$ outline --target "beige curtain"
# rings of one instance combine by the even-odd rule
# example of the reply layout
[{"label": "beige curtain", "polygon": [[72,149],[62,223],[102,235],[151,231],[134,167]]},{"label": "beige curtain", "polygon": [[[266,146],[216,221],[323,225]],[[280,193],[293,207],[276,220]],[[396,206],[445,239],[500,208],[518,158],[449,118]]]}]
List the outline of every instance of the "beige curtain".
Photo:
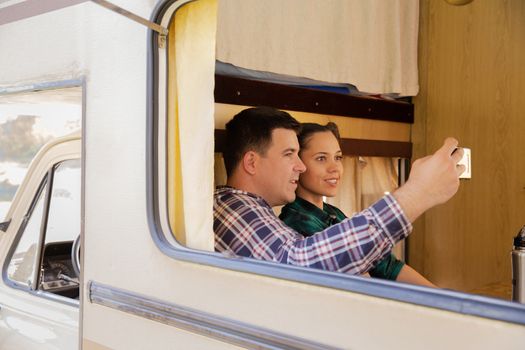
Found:
[{"label": "beige curtain", "polygon": [[398,171],[397,158],[369,157],[363,157],[366,164],[362,170],[362,174],[363,178],[362,183],[361,210],[369,206],[378,200],[387,192],[392,193],[398,186]]},{"label": "beige curtain", "polygon": [[214,74],[215,64],[216,0],[200,0],[185,5],[177,11],[169,29],[168,48],[168,201],[170,225],[178,241],[193,249],[214,250],[214,240],[212,224],[213,184],[211,180],[213,176],[214,128]]},{"label": "beige curtain", "polygon": [[349,216],[368,207],[383,196],[387,192],[392,193],[398,186],[398,171],[397,158],[371,157],[351,157],[345,156],[343,160],[344,172],[339,192],[336,197],[326,199],[327,202],[336,206]]},{"label": "beige curtain", "polygon": [[[345,156],[343,160],[344,172],[339,192],[337,196],[332,198],[326,198],[327,202],[338,207],[348,216],[350,216],[368,207],[379,199],[387,192],[392,193],[398,186],[398,158],[370,157],[349,157]],[[399,259],[404,260],[404,246],[402,242],[394,247],[393,252]]]},{"label": "beige curtain", "polygon": [[371,93],[394,93],[415,96],[418,91],[417,52],[419,0],[223,0],[219,0],[217,39],[217,59],[245,68],[272,72],[336,83],[350,83],[356,85],[359,90]]},{"label": "beige curtain", "polygon": [[224,159],[222,153],[215,153],[214,158],[214,184],[215,186],[226,185],[227,178],[225,165],[224,164]]},{"label": "beige curtain", "polygon": [[327,202],[339,208],[348,216],[352,216],[353,214],[362,210],[361,200],[362,194],[363,173],[363,169],[366,165],[364,159],[359,157],[351,157],[345,156],[343,159],[344,174],[341,180],[338,194],[336,197],[326,198],[326,202]]}]

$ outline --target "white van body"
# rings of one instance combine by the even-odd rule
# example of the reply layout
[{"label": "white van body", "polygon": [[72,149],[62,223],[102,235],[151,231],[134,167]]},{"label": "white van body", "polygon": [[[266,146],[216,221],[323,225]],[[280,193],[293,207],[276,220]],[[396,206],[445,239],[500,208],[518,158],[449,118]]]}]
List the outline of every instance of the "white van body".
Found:
[{"label": "white van body", "polygon": [[[27,0],[25,9],[27,15],[0,26],[0,49],[4,54],[0,55],[0,85],[2,93],[75,85],[84,88],[84,107],[82,135],[60,139],[45,147],[35,160],[16,196],[7,218],[11,222],[6,232],[0,233],[0,255],[4,268],[13,240],[47,170],[59,161],[77,157],[82,159],[81,271],[79,301],[46,297],[43,292],[14,289],[4,278],[0,286],[0,349],[203,349],[261,348],[430,349],[522,349],[525,343],[525,307],[489,298],[360,278],[221,256],[212,252],[201,252],[179,246],[172,248],[158,236],[157,231],[162,230],[152,216],[155,206],[151,185],[151,139],[147,125],[149,98],[148,39],[151,34],[147,27],[89,1],[79,1],[73,6],[62,1],[47,1],[50,7],[33,16],[30,12],[39,2]],[[115,0],[111,2],[146,19],[152,18],[165,1]]]}]

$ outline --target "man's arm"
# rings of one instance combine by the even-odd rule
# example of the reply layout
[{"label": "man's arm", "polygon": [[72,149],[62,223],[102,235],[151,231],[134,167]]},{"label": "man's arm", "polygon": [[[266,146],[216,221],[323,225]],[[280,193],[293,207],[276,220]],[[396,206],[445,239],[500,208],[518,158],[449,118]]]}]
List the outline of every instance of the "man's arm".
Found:
[{"label": "man's arm", "polygon": [[301,242],[296,242],[288,255],[288,263],[319,268],[334,271],[354,273],[360,273],[367,272],[375,262],[385,256],[396,242],[408,235],[412,228],[411,223],[424,212],[434,206],[445,202],[457,192],[459,185],[459,175],[464,171],[464,167],[456,165],[463,155],[462,148],[455,152],[458,142],[452,138],[447,138],[442,147],[432,155],[418,160],[414,162],[410,176],[406,184],[394,192],[392,196],[387,195],[373,205],[357,215],[310,237]]},{"label": "man's arm", "polygon": [[385,196],[368,208],[359,213],[305,239],[286,242],[281,249],[287,250],[287,254],[279,254],[283,259],[279,261],[295,265],[312,267],[332,271],[357,274],[368,272],[378,260],[389,254],[394,244],[408,235],[413,227],[404,215],[402,210],[394,197],[390,194]]},{"label": "man's arm", "polygon": [[447,138],[443,146],[432,155],[417,160],[413,163],[409,178],[405,185],[396,190],[393,194],[409,220],[413,222],[423,213],[432,207],[445,202],[451,198],[457,191],[459,187],[459,175],[464,172],[465,166],[457,164],[464,154],[461,148],[454,152],[459,142],[453,138]]},{"label": "man's arm", "polygon": [[387,195],[359,214],[310,237],[301,239],[299,234],[287,226],[277,218],[269,206],[255,196],[239,198],[235,196],[216,194],[214,205],[214,228],[216,235],[216,250],[221,251],[229,251],[235,254],[260,259],[347,273],[363,273],[368,271],[376,261],[388,254],[395,243],[408,235],[412,227],[411,222],[425,211],[433,206],[444,202],[454,195],[459,185],[458,175],[465,170],[463,166],[456,166],[463,153],[462,149],[452,154],[457,145],[457,140],[447,139],[443,147],[433,155],[414,162],[409,181],[391,195]]},{"label": "man's arm", "polygon": [[215,247],[217,251],[264,260],[332,271],[358,274],[367,272],[379,258],[389,253],[394,243],[407,236],[412,227],[403,214],[400,206],[392,195],[387,195],[362,212],[306,239],[278,219],[263,198],[230,188],[216,190],[214,202],[214,217]]}]

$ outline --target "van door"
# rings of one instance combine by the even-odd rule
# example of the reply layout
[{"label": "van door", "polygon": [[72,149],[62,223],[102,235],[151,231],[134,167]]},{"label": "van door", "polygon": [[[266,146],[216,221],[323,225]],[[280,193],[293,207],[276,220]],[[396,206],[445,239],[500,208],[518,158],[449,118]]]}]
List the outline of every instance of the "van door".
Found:
[{"label": "van door", "polygon": [[0,283],[0,349],[73,349],[78,347],[79,291],[79,275],[73,265],[73,257],[79,252],[73,251],[74,241],[80,234],[81,172],[80,157],[80,140],[78,136],[62,138],[45,146],[32,163],[25,178],[16,195],[7,218],[9,225],[5,233],[0,237],[0,258],[3,262],[2,279]]}]

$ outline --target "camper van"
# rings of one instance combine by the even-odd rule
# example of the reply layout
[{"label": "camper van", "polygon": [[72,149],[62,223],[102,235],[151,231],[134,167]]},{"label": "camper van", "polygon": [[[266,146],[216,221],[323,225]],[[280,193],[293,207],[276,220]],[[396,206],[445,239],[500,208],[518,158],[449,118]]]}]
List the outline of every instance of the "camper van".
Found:
[{"label": "camper van", "polygon": [[[525,305],[510,299],[512,237],[525,222],[523,187],[522,106],[523,81],[525,11],[521,0],[489,3],[477,0],[461,8],[439,1],[210,0],[47,0],[0,0],[0,200],[6,203],[0,226],[0,349],[486,349],[523,349],[525,345]],[[403,184],[409,175],[411,160],[434,151],[446,136],[453,135],[472,150],[472,177],[462,181],[457,197],[419,218],[408,241],[395,247],[395,252],[441,288],[433,288],[221,254],[214,250],[213,189],[226,181],[222,155],[225,122],[246,107],[263,105],[285,110],[302,122],[337,123],[347,169],[342,192],[333,202],[351,215]],[[43,127],[38,108],[44,108],[50,125],[61,119],[64,125],[56,134]],[[493,83],[489,88],[477,79],[480,70]],[[31,155],[21,146],[26,138],[31,138]],[[65,110],[45,109],[63,104],[75,107]],[[505,59],[497,66],[495,56],[503,51]]]}]

